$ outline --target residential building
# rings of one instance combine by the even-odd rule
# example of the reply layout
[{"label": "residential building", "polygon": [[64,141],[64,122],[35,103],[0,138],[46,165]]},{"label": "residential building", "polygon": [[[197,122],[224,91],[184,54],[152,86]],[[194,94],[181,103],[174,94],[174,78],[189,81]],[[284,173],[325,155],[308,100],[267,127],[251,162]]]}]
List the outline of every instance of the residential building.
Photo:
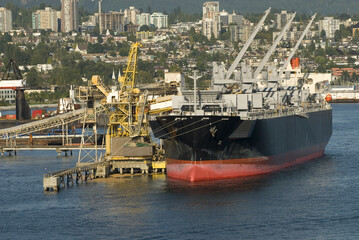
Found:
[{"label": "residential building", "polygon": [[124,12],[118,12],[112,11],[114,12],[105,13],[101,13],[101,19],[102,29],[107,30],[112,30],[116,32],[124,32],[125,22]]},{"label": "residential building", "polygon": [[204,2],[203,5],[203,17],[202,19],[208,18],[209,19],[215,20],[217,17],[219,13],[219,1],[212,1],[210,2]]},{"label": "residential building", "polygon": [[293,15],[293,13],[289,13],[285,10],[282,10],[281,13],[279,13],[275,14],[276,28],[278,29],[282,29]]},{"label": "residential building", "polygon": [[125,16],[126,21],[128,24],[133,23],[131,24],[136,24],[137,20],[137,15],[140,14],[140,11],[133,6],[130,6],[129,9],[125,9],[124,14],[124,18]]},{"label": "residential building", "polygon": [[12,12],[6,8],[0,7],[0,32],[8,32],[12,30]]},{"label": "residential building", "polygon": [[164,15],[163,13],[154,12],[150,17],[150,23],[154,25],[155,27],[160,28],[167,28],[168,26],[168,15]]},{"label": "residential building", "polygon": [[96,25],[98,22],[98,13],[95,13],[95,15],[90,15],[88,21],[84,22],[82,22],[82,28],[85,29],[94,29],[92,28],[96,27]]},{"label": "residential building", "polygon": [[229,29],[230,34],[230,38],[231,42],[235,42],[239,40],[240,38],[240,30],[241,30],[239,25],[230,25],[228,31]]},{"label": "residential building", "polygon": [[126,24],[125,29],[126,32],[130,32],[135,33],[138,31],[139,27],[139,25],[135,24]]},{"label": "residential building", "polygon": [[36,10],[38,11],[32,13],[32,28],[34,29],[38,29],[51,30],[56,32],[59,30],[59,26],[58,11],[55,10],[49,7],[47,7],[43,10]]},{"label": "residential building", "polygon": [[221,12],[220,13],[220,18],[221,26],[228,26],[229,24],[229,13],[224,10]]},{"label": "residential building", "polygon": [[332,17],[326,17],[322,20],[319,20],[319,34],[324,30],[326,34],[326,37],[331,39],[334,38],[335,34],[335,30],[336,31],[340,29],[340,21],[339,19],[335,19]]},{"label": "residential building", "polygon": [[0,99],[5,101],[11,104],[14,104],[16,101],[15,96],[16,98],[16,92],[14,90],[8,89],[0,89]]},{"label": "residential building", "polygon": [[80,0],[61,0],[61,31],[64,32],[77,31],[78,29],[79,22],[78,9],[78,1]]},{"label": "residential building", "polygon": [[137,16],[136,23],[140,26],[146,25],[149,26],[150,24],[150,14],[148,13],[142,13],[138,15]]},{"label": "residential building", "polygon": [[[303,32],[301,31],[297,31],[296,27],[295,29],[294,27],[293,31],[287,31],[284,35],[282,39],[284,41],[292,42],[296,42],[299,39]],[[273,32],[273,41],[279,36],[281,32]]]},{"label": "residential building", "polygon": [[206,36],[209,40],[212,36],[212,33],[215,38],[216,38],[219,36],[220,28],[220,22],[218,21],[214,21],[210,19],[205,19],[203,20],[202,21],[202,31],[204,36]]},{"label": "residential building", "polygon": [[241,25],[240,35],[240,39],[242,42],[246,42],[248,40],[254,29],[254,26],[250,24],[250,22],[249,21],[245,21],[244,25],[242,27]]},{"label": "residential building", "polygon": [[219,8],[219,2],[217,1],[213,1],[211,2],[204,2],[203,5],[202,31],[204,36],[205,35],[209,40],[211,38],[212,34],[217,38],[219,34],[221,27],[220,17]]},{"label": "residential building", "polygon": [[228,20],[229,24],[243,25],[244,23],[244,17],[241,15],[239,15],[235,14],[234,10],[232,15],[231,13],[228,17]]},{"label": "residential building", "polygon": [[229,28],[230,36],[230,40],[233,42],[235,42],[239,40],[242,42],[246,42],[253,30],[253,26],[252,26],[249,24],[243,24],[239,25],[230,25]]}]

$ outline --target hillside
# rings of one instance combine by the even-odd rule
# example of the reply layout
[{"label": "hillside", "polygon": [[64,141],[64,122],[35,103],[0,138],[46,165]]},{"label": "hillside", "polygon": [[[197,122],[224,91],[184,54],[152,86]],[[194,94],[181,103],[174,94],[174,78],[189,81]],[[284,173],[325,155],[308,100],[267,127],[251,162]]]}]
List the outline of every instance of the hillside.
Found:
[{"label": "hillside", "polygon": [[[359,0],[250,0],[220,0],[220,8],[229,11],[235,10],[241,13],[261,12],[270,7],[280,9],[294,10],[300,13],[304,13],[311,14],[315,12],[318,12],[325,15],[330,14],[338,14],[342,13],[355,14],[359,13]],[[177,7],[181,7],[182,11],[190,13],[201,12],[202,3],[206,1],[202,0],[135,0],[103,0],[103,7],[104,11],[117,10],[124,9],[133,5],[144,11],[165,11],[170,12]],[[9,2],[27,7],[37,6],[41,3],[46,3],[47,5],[58,6],[60,5],[60,0],[11,0],[13,1],[0,0],[0,5],[5,6],[7,2]],[[80,6],[84,7],[88,11],[92,12],[97,10],[97,2],[89,0],[80,0]]]}]

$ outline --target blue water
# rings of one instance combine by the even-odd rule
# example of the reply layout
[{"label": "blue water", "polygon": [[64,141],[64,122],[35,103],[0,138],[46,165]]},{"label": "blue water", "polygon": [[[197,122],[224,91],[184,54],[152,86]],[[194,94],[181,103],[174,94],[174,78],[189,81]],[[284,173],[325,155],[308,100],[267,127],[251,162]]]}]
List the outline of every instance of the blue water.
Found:
[{"label": "blue water", "polygon": [[56,170],[74,166],[77,157],[58,157],[54,151],[38,152],[33,151],[21,152],[15,157],[0,157],[0,239],[183,239],[359,239],[359,166],[358,162],[359,150],[359,105],[351,104],[335,104],[333,108],[333,135],[323,158],[259,178],[254,178],[194,184],[166,179],[166,175],[134,176],[121,177],[82,184],[69,188],[62,189],[59,193],[44,193],[42,187],[42,174],[50,170]]}]

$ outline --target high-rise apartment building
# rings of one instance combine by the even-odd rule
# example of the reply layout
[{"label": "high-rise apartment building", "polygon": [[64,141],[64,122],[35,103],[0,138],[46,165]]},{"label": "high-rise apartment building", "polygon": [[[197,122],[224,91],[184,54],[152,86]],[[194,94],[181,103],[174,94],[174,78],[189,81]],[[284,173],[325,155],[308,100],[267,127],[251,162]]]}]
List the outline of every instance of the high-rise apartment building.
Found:
[{"label": "high-rise apartment building", "polygon": [[136,23],[140,26],[146,25],[149,26],[150,24],[150,14],[148,13],[142,13],[138,15],[137,14],[137,18]]},{"label": "high-rise apartment building", "polygon": [[140,11],[133,6],[130,6],[129,9],[125,9],[124,14],[126,20],[128,24],[133,23],[131,24],[136,24],[137,19],[137,15],[140,14]]},{"label": "high-rise apartment building", "polygon": [[229,24],[229,13],[224,10],[221,12],[220,13],[220,21],[222,26],[228,26]]},{"label": "high-rise apartment building", "polygon": [[339,19],[335,19],[332,17],[326,17],[322,20],[319,20],[319,34],[324,30],[327,38],[334,38],[335,34],[336,31],[340,29],[340,21]]},{"label": "high-rise apartment building", "polygon": [[168,26],[168,15],[164,15],[163,13],[154,12],[150,17],[150,23],[154,25],[155,27],[160,28],[167,28]]},{"label": "high-rise apartment building", "polygon": [[287,11],[286,10],[282,10],[281,13],[275,14],[276,26],[277,29],[282,29],[293,15],[293,13],[287,13]]},{"label": "high-rise apartment building", "polygon": [[79,22],[78,9],[78,0],[61,0],[61,31],[64,32],[77,31],[78,29]]},{"label": "high-rise apartment building", "polygon": [[113,12],[106,13],[102,13],[101,15],[101,19],[102,29],[107,30],[112,30],[116,32],[124,32],[125,20],[124,13],[122,12],[117,12],[113,11]]},{"label": "high-rise apartment building", "polygon": [[215,20],[219,13],[219,1],[212,1],[210,2],[204,2],[203,5],[203,19],[207,18],[210,19]]},{"label": "high-rise apartment building", "polygon": [[12,12],[6,8],[0,7],[0,32],[8,32],[12,30]]},{"label": "high-rise apartment building", "polygon": [[204,2],[203,5],[202,31],[204,36],[205,35],[209,40],[213,34],[216,39],[219,35],[221,27],[220,17],[219,8],[219,2],[217,1],[212,1],[210,2]]},{"label": "high-rise apartment building", "polygon": [[228,17],[228,20],[229,24],[243,25],[244,23],[244,17],[241,15],[239,15],[235,14],[234,10],[232,15],[231,13]]},{"label": "high-rise apartment building", "polygon": [[51,30],[56,32],[59,30],[58,27],[58,12],[53,9],[49,7],[47,7],[43,10],[36,10],[38,11],[32,13],[32,28],[35,29],[40,29]]}]

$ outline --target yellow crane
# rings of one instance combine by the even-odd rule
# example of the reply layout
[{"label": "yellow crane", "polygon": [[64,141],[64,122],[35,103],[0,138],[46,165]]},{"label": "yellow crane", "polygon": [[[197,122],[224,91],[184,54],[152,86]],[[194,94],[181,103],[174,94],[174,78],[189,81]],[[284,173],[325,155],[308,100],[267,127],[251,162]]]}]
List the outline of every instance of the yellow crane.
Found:
[{"label": "yellow crane", "polygon": [[[140,43],[135,43],[131,45],[127,66],[122,77],[118,78],[121,90],[119,92],[119,99],[112,101],[107,101],[109,118],[108,128],[106,138],[106,142],[109,143],[115,138],[122,137],[128,137],[131,139],[138,137],[149,139],[147,115],[144,113],[147,109],[147,90],[141,95],[139,89],[135,88],[137,75],[137,64],[138,50],[141,45]],[[106,144],[107,149],[107,153],[111,153],[110,144]]]}]

